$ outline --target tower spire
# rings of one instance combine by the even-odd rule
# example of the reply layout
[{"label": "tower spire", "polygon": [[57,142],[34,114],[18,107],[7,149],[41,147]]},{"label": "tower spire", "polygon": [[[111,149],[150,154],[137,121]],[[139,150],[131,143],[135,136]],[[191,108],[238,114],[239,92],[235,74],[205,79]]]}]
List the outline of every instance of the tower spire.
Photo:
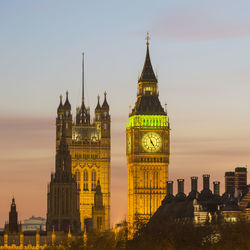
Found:
[{"label": "tower spire", "polygon": [[97,105],[95,109],[95,111],[99,111],[101,109],[100,102],[100,97],[98,94],[97,99]]},{"label": "tower spire", "polygon": [[148,48],[149,45],[149,41],[150,39],[149,32],[147,32],[146,41],[148,42],[146,44]]},{"label": "tower spire", "polygon": [[149,34],[147,31],[146,42],[147,47],[146,52],[146,56],[143,69],[140,77],[138,82],[153,82],[157,83],[157,79],[153,70],[153,69],[150,58],[149,49],[149,41],[150,39]]},{"label": "tower spire", "polygon": [[84,52],[82,52],[82,103],[84,103]]}]

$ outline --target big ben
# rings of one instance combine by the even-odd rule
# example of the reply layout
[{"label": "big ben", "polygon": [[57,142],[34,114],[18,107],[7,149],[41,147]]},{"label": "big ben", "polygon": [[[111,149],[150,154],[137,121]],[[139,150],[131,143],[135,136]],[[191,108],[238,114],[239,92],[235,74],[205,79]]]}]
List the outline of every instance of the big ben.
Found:
[{"label": "big ben", "polygon": [[128,175],[128,222],[133,227],[137,221],[147,222],[160,205],[162,200],[166,194],[166,182],[168,179],[168,171],[170,147],[169,146],[169,135],[170,129],[168,116],[166,111],[162,106],[159,100],[158,81],[156,77],[151,63],[149,51],[149,36],[147,36],[146,56],[144,66],[138,82],[137,99],[134,107],[129,114],[129,118],[126,127],[127,159]]}]

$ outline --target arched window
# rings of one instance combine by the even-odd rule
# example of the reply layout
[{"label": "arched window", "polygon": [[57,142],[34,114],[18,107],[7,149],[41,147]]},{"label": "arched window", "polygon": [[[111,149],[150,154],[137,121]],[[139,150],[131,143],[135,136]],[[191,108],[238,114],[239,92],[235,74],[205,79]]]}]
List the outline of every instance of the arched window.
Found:
[{"label": "arched window", "polygon": [[85,169],[83,173],[83,188],[85,191],[88,190],[88,171]]},{"label": "arched window", "polygon": [[94,170],[92,170],[92,187],[91,185],[92,190],[95,190],[96,188],[96,171]]}]

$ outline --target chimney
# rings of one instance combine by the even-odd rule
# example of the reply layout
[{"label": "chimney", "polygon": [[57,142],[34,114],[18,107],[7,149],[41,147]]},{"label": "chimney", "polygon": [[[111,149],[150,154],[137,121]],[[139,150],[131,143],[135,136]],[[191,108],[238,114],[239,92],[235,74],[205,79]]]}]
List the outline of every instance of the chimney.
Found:
[{"label": "chimney", "polygon": [[177,179],[178,187],[178,193],[184,193],[184,179]]},{"label": "chimney", "polygon": [[209,188],[210,182],[210,175],[208,174],[204,174],[203,177],[203,189],[206,190],[204,189],[209,189],[210,187]]},{"label": "chimney", "polygon": [[167,181],[167,195],[173,195],[173,181]]},{"label": "chimney", "polygon": [[220,182],[218,181],[214,181],[213,183],[214,191],[214,195],[218,195],[219,197],[220,193]]},{"label": "chimney", "polygon": [[197,193],[197,187],[198,177],[194,176],[192,177],[191,178],[191,191],[196,191]]}]

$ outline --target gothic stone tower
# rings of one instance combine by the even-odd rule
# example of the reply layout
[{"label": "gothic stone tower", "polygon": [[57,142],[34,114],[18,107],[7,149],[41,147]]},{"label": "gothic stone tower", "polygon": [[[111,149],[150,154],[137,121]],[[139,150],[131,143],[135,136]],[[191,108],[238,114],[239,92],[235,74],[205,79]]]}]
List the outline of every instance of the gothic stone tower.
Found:
[{"label": "gothic stone tower", "polygon": [[169,122],[167,114],[162,107],[158,97],[158,82],[152,67],[149,52],[149,37],[147,37],[147,44],[146,57],[142,73],[138,81],[138,87],[137,100],[134,107],[129,115],[126,131],[127,153],[128,181],[128,221],[132,227],[135,226],[135,222],[139,220],[147,222],[160,205],[162,200],[166,194],[166,182],[168,178],[169,152]]},{"label": "gothic stone tower", "polygon": [[5,232],[9,233],[10,234],[14,234],[20,232],[21,226],[21,224],[18,224],[18,214],[16,208],[15,200],[14,197],[13,197],[10,209],[9,216],[9,223],[7,224],[5,224]]},{"label": "gothic stone tower", "polygon": [[[110,147],[111,142],[110,131],[111,118],[109,112],[109,106],[107,101],[106,92],[104,94],[104,100],[101,106],[100,103],[100,99],[98,95],[97,105],[95,109],[95,116],[92,122],[90,118],[90,110],[86,106],[84,98],[84,56],[82,62],[82,100],[81,107],[78,107],[76,111],[76,118],[74,122],[72,120],[72,116],[68,115],[71,111],[71,107],[68,101],[68,95],[64,104],[62,104],[62,100],[60,98],[60,104],[57,111],[56,128],[56,144],[58,149],[61,140],[62,118],[66,121],[66,139],[68,143],[70,152],[72,159],[72,171],[76,178],[79,195],[79,202],[81,225],[81,230],[84,230],[84,223],[85,219],[92,219],[92,208],[94,205],[94,200],[95,192],[98,180],[99,180],[103,196],[103,204],[105,212],[105,218],[102,224],[103,231],[110,228]],[[62,116],[65,112],[66,116]]]},{"label": "gothic stone tower", "polygon": [[[77,189],[77,185],[74,177],[72,174],[71,161],[71,157],[66,139],[67,133],[67,128],[66,123],[67,122],[63,121],[62,126],[62,137],[56,155],[56,169],[55,174],[51,174],[51,181],[48,187],[47,208],[47,226],[46,224],[47,231],[52,231],[54,226],[55,231],[61,231],[68,232],[69,228],[73,234],[78,234],[81,232],[80,225],[79,200]],[[70,114],[65,112],[63,116],[70,116]]]}]

